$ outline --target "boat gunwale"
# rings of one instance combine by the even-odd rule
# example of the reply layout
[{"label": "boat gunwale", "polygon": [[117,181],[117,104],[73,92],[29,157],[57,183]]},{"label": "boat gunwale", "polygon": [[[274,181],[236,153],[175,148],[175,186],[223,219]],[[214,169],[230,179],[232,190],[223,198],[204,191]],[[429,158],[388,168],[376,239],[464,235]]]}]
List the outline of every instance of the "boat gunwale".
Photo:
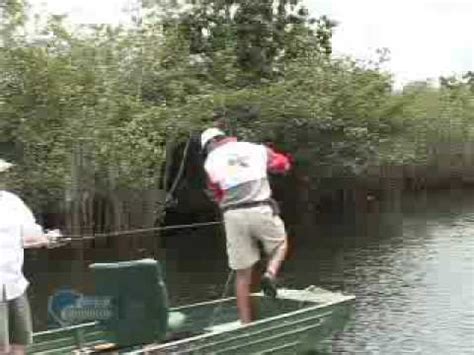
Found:
[{"label": "boat gunwale", "polygon": [[[277,300],[291,300],[301,302],[318,302],[318,295],[314,293],[314,291],[310,289],[304,289],[300,290],[292,289],[284,289],[279,289],[279,294],[289,291],[293,293],[300,293],[298,294],[306,293],[314,297],[304,299],[295,297],[291,297],[290,294],[277,297]],[[200,302],[187,305],[183,305],[175,307],[169,309],[170,312],[176,311],[180,311],[186,309],[190,309],[196,307],[204,306],[231,301],[237,299],[234,295],[233,297],[222,298],[209,301]],[[353,295],[347,295],[322,289],[326,294],[331,294],[340,298],[340,301],[344,301],[348,298],[351,299],[356,297]],[[260,297],[264,296],[262,292],[252,293],[251,296],[255,296]]]},{"label": "boat gunwale", "polygon": [[[154,345],[150,344],[146,349],[138,349],[126,353],[131,354],[140,354],[146,351],[165,350],[171,347],[183,345],[190,343],[197,340],[203,340],[218,335],[248,328],[255,327],[279,320],[284,320],[308,312],[340,304],[344,304],[355,299],[355,295],[347,295],[322,289],[317,289],[323,291],[325,295],[337,296],[334,300],[322,302],[318,298],[318,294],[311,289],[304,289],[300,290],[290,289],[280,289],[282,296],[277,298],[278,302],[287,300],[299,302],[320,303],[292,311],[280,314],[270,317],[262,319],[230,329],[223,329],[210,331],[210,332],[189,337],[182,339]],[[34,339],[38,337],[59,335],[63,332],[71,332],[90,329],[92,332],[101,330],[96,328],[100,322],[89,322],[56,329],[44,331],[32,334]],[[202,302],[170,308],[169,312],[186,310],[198,307],[215,305],[235,300],[235,297],[228,297],[209,301]],[[251,294],[262,299],[265,297],[262,292]],[[290,293],[285,295],[285,291]]]},{"label": "boat gunwale", "polygon": [[[307,331],[321,326],[321,325],[320,321],[319,323],[305,326],[302,328],[293,329],[285,332],[276,334],[265,338],[252,341],[248,343],[245,344],[248,345],[252,345],[266,342],[270,340],[278,339],[279,338],[283,335],[284,336],[292,335],[298,333],[306,333]],[[228,351],[237,350],[238,346],[232,346],[230,347],[225,349],[224,351]],[[308,321],[308,319],[307,319],[300,323],[303,323]],[[270,328],[270,330],[274,330],[276,327],[274,328]],[[326,314],[322,316],[329,315],[330,315],[330,313]],[[266,329],[262,331],[265,331],[269,329]],[[296,342],[299,343],[299,341]]]},{"label": "boat gunwale", "polygon": [[53,335],[56,333],[73,331],[78,330],[85,330],[90,327],[91,328],[95,330],[94,328],[100,323],[98,322],[87,322],[89,323],[84,323],[62,327],[55,329],[48,330],[37,332],[33,334],[33,338],[40,336],[44,336]]},{"label": "boat gunwale", "polygon": [[[322,313],[305,318],[301,319],[301,318],[294,322],[291,322],[291,324],[280,324],[261,329],[257,329],[250,334],[240,334],[231,339],[234,340],[240,338],[245,338],[251,336],[259,335],[265,332],[272,331],[281,328],[287,328],[288,326],[299,325],[314,320],[318,320],[318,321],[327,316],[331,316],[332,312],[325,312],[327,313]],[[225,344],[230,339],[225,339],[223,340],[219,340],[211,344],[205,344],[199,348],[199,351],[202,351],[202,349],[210,346],[215,346],[221,344]],[[249,344],[260,342],[272,338],[279,337],[283,334],[290,333],[292,332],[286,332],[287,333],[278,333],[277,335],[273,335],[264,339],[260,339]],[[321,325],[321,321],[316,324],[312,324],[311,326],[305,326],[306,328],[311,327],[317,327]],[[292,330],[294,332],[300,332],[302,329]],[[241,327],[228,330],[226,331],[233,331]],[[234,348],[235,346],[230,347]],[[195,351],[196,349],[191,350]],[[216,334],[217,332],[213,333]]]}]

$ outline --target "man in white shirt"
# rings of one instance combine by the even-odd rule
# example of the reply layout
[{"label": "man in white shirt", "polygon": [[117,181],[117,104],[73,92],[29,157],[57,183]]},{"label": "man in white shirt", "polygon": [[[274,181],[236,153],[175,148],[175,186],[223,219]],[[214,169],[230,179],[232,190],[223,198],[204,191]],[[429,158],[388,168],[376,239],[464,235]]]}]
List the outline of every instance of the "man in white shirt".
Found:
[{"label": "man in white shirt", "polygon": [[287,246],[287,238],[284,223],[279,215],[277,206],[272,197],[272,193],[268,177],[268,173],[286,174],[291,168],[290,157],[263,145],[237,141],[236,137],[228,137],[222,130],[215,128],[209,128],[202,133],[201,138],[202,148],[207,154],[204,166],[208,179],[208,188],[214,192],[214,198],[222,211],[226,233],[228,259],[230,268],[236,271],[236,280],[235,285],[238,311],[242,323],[249,323],[254,319],[250,296],[250,290],[253,268],[260,258],[258,243],[262,244],[264,252],[268,257],[267,267],[261,281],[262,290],[268,296],[277,297],[276,278],[280,268],[286,256]]},{"label": "man in white shirt", "polygon": [[30,248],[51,247],[55,242],[50,235],[44,233],[42,227],[37,224],[32,212],[19,197],[12,193],[4,190],[5,178],[6,171],[13,165],[0,158],[0,354],[25,354],[27,345],[31,343],[32,335],[32,323],[30,307],[26,294],[28,283],[22,272],[24,256],[24,248]]}]

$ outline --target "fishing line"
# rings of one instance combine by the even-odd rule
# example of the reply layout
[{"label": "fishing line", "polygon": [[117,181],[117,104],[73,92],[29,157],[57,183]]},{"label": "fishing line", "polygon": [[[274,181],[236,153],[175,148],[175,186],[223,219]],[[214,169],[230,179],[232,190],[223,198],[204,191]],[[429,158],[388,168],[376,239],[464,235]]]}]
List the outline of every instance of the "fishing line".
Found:
[{"label": "fishing line", "polygon": [[228,293],[231,282],[235,273],[235,270],[231,270],[229,273],[223,292],[220,298],[220,300],[218,304],[214,309],[211,315],[211,317],[209,327],[212,327],[214,324],[218,314],[219,314],[222,308],[222,306]]}]

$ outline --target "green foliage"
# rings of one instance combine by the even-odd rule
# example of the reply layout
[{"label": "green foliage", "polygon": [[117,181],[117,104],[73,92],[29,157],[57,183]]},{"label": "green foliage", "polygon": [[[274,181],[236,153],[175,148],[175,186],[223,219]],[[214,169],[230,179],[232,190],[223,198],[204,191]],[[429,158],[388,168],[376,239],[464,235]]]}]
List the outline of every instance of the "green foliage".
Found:
[{"label": "green foliage", "polygon": [[[228,131],[248,139],[272,142],[295,155],[299,167],[312,177],[361,174],[370,163],[423,161],[428,145],[443,139],[473,139],[473,74],[468,72],[462,79],[443,78],[439,90],[421,82],[410,85],[401,93],[392,93],[390,76],[379,69],[380,63],[364,64],[348,58],[335,60],[331,55],[331,38],[335,23],[325,17],[313,20],[298,0],[199,0],[186,10],[161,2],[147,1],[147,15],[127,27],[90,26],[82,30],[68,28],[60,17],[51,17],[46,26],[26,37],[26,2],[18,0],[8,0],[1,6],[0,45],[0,141],[13,143],[20,154],[15,185],[39,204],[64,199],[64,192],[95,186],[99,189],[113,189],[121,187],[155,188],[159,179],[167,140],[184,140],[192,131],[201,129],[213,122],[212,115],[218,108],[223,112]],[[381,52],[382,63],[387,53]]]},{"label": "green foliage", "polygon": [[421,163],[428,163],[430,147],[440,143],[459,144],[472,141],[473,137],[474,111],[474,96],[468,81],[458,81],[454,78],[441,78],[439,89],[426,82],[415,82],[405,86],[403,92],[391,95],[384,108],[382,114],[391,124],[392,129],[390,139],[383,147],[382,157],[385,161],[402,162],[409,161]]}]

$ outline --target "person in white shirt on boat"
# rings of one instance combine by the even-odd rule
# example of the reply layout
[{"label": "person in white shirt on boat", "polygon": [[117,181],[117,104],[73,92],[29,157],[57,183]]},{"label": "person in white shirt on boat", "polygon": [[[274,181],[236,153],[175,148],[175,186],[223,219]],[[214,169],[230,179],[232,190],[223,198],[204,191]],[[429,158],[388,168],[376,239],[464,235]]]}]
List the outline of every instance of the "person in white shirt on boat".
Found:
[{"label": "person in white shirt on boat", "polygon": [[250,297],[253,267],[260,259],[259,242],[263,246],[263,250],[269,259],[265,272],[261,280],[261,284],[264,294],[271,297],[277,297],[276,278],[279,270],[286,256],[287,248],[287,237],[284,224],[280,217],[276,203],[271,197],[271,190],[268,178],[268,172],[284,174],[289,171],[291,165],[290,160],[286,155],[278,153],[263,145],[237,141],[236,137],[227,137],[224,132],[217,128],[210,128],[201,133],[201,147],[207,155],[204,166],[209,181],[208,188],[214,192],[214,198],[223,213],[226,234],[228,259],[230,268],[236,271],[236,296],[240,319],[242,323],[249,323],[253,319]]},{"label": "person in white shirt on boat", "polygon": [[56,231],[45,234],[41,226],[37,224],[32,212],[18,196],[5,190],[7,170],[11,168],[12,164],[0,159],[0,354],[25,354],[27,345],[32,342],[32,321],[30,308],[26,293],[28,282],[25,278],[22,271],[24,258],[24,248],[32,248],[51,247],[59,245],[60,233]]}]

